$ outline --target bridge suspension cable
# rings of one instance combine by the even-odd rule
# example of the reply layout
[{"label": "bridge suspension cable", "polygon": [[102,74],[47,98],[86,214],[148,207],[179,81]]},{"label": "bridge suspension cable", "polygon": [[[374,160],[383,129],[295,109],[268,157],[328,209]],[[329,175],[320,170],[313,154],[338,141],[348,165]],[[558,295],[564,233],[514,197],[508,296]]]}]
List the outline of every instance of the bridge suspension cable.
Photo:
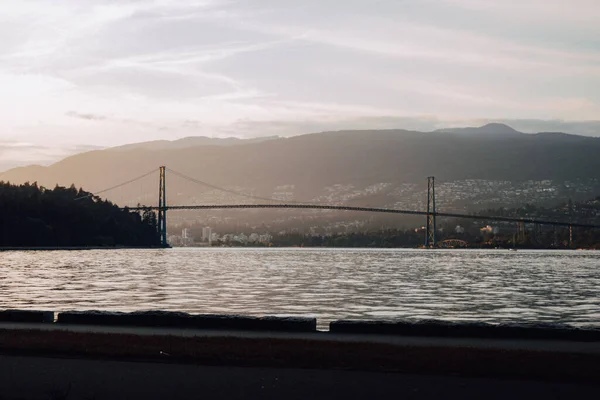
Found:
[{"label": "bridge suspension cable", "polygon": [[[492,220],[506,222],[514,222],[545,225],[599,229],[600,225],[558,221],[541,220],[529,218],[521,218],[452,213],[438,212],[434,209],[426,211],[418,211],[394,209],[316,204],[294,201],[286,201],[286,203],[266,204],[226,204],[184,205],[168,206],[164,204],[157,206],[121,207],[132,211],[151,210],[177,210],[222,209],[242,209],[246,208],[253,209],[265,208],[312,209],[350,211],[358,211],[401,214],[418,215],[457,218],[462,218],[482,220]],[[257,196],[238,191],[227,189],[196,179],[174,170],[167,168],[169,172],[186,180],[202,186],[244,197],[272,202],[280,202],[283,200]],[[101,194],[137,181],[157,172],[153,170],[144,174],[119,184],[88,195],[75,198],[78,200]]]},{"label": "bridge suspension cable", "polygon": [[74,199],[75,201],[94,196],[113,190],[134,182],[156,173],[155,169],[152,170],[144,174],[137,177],[108,188],[83,196],[78,197]]},{"label": "bridge suspension cable", "polygon": [[[265,201],[276,202],[281,202],[281,199],[277,199],[257,196],[242,192],[228,189],[211,184],[207,182],[196,179],[184,174],[174,170],[170,168],[166,168],[169,172],[186,180],[202,186],[206,187],[220,191],[252,199]],[[307,203],[296,201],[288,200],[287,203],[298,204],[305,204]]]}]

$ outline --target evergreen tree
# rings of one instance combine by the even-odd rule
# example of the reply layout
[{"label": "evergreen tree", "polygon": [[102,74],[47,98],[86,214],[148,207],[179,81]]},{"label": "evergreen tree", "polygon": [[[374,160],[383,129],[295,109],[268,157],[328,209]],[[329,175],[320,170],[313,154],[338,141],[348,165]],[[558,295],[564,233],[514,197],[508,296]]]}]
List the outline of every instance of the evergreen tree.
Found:
[{"label": "evergreen tree", "polygon": [[151,211],[146,211],[143,218],[137,213],[126,209],[122,210],[117,206],[72,185],[68,188],[57,186],[52,190],[37,186],[36,181],[32,184],[28,183],[18,186],[0,181],[0,246],[9,247],[31,247],[54,246],[58,247],[79,246],[155,246],[160,244],[157,232],[156,215]]}]

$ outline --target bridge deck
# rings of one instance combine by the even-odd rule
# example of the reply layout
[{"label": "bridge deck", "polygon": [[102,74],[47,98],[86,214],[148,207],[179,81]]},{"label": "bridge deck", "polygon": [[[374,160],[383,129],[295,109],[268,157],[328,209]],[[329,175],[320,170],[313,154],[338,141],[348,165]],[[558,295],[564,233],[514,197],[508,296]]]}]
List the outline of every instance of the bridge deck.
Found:
[{"label": "bridge deck", "polygon": [[[425,211],[421,211],[367,207],[344,206],[330,205],[308,204],[229,204],[225,205],[211,204],[204,205],[178,205],[163,207],[153,206],[125,207],[124,209],[135,211],[148,210],[196,210],[219,209],[304,209],[329,210],[384,213],[414,215],[425,216],[430,215]],[[586,224],[571,222],[543,220],[528,218],[516,218],[497,216],[489,216],[470,214],[436,212],[431,214],[440,217],[461,218],[481,220],[490,220],[504,222],[509,222],[570,227],[594,229],[600,229],[600,225]]]}]

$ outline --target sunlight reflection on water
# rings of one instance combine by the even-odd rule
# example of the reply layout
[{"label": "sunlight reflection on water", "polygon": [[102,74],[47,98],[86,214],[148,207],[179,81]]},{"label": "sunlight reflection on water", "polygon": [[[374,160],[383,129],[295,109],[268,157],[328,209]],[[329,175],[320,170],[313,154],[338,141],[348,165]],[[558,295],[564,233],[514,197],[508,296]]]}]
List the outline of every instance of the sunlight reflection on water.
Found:
[{"label": "sunlight reflection on water", "polygon": [[289,315],[318,317],[320,327],[325,327],[329,321],[342,318],[360,319],[395,318],[438,319],[458,321],[513,322],[554,322],[600,326],[600,252],[568,251],[510,251],[358,249],[281,249],[178,248],[163,250],[18,251],[0,253],[0,308],[45,309],[57,311],[94,309],[126,311],[155,309],[196,313],[234,313],[254,315]]}]

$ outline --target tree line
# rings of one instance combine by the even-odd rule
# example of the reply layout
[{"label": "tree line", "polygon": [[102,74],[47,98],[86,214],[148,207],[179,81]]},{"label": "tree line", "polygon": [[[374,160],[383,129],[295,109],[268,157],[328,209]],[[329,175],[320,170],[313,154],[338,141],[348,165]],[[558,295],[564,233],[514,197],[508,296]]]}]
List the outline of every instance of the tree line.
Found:
[{"label": "tree line", "polygon": [[143,247],[156,246],[160,244],[155,213],[150,210],[140,213],[121,209],[116,205],[72,185],[68,187],[57,186],[51,190],[33,183],[26,183],[22,185],[15,185],[5,182],[0,182],[0,247],[59,247],[138,246]]},{"label": "tree line", "polygon": [[[558,227],[527,224],[522,233],[518,233],[517,224],[483,219],[476,221],[453,219],[438,219],[436,235],[438,242],[455,239],[466,242],[469,247],[483,248],[511,247],[549,249],[559,248],[577,248],[600,249],[600,229],[574,228],[571,233],[568,227]],[[298,233],[288,233],[274,236],[272,246],[340,247],[418,247],[424,245],[425,233],[423,229],[393,229],[385,229],[358,231],[325,235],[313,235]],[[578,202],[570,201],[558,204],[554,207],[545,207],[528,204],[518,208],[500,208],[483,210],[478,214],[518,218],[530,218],[583,223],[600,225],[600,197],[591,200]],[[488,224],[495,227],[493,233],[480,229]]]}]

